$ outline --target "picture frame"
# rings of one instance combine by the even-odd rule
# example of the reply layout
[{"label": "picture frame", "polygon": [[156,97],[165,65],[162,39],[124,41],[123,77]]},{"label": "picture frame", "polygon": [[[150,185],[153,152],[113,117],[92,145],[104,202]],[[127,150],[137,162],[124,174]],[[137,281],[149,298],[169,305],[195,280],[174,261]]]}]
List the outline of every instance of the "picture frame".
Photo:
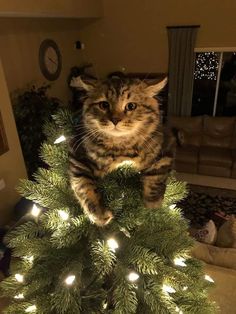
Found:
[{"label": "picture frame", "polygon": [[3,123],[3,121],[2,116],[0,111],[0,156],[7,152],[9,148],[8,146],[7,139],[4,126]]}]

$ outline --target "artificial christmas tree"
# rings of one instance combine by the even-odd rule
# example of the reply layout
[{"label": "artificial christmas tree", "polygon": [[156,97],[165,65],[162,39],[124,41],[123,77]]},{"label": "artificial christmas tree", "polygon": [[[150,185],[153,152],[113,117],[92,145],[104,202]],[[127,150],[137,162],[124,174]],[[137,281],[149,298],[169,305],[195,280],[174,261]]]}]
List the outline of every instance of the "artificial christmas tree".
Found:
[{"label": "artificial christmas tree", "polygon": [[67,141],[70,137],[74,124],[78,123],[68,111],[59,111],[52,124],[47,126],[48,142],[42,146],[41,155],[44,162],[48,165],[48,169],[39,169],[35,176],[35,181],[22,180],[19,189],[22,195],[35,202],[30,214],[31,220],[13,229],[7,236],[6,240],[16,258],[16,264],[12,269],[12,275],[1,283],[2,294],[12,298],[11,304],[4,312],[10,314],[34,313],[39,314],[93,314],[104,313],[125,314],[138,313],[142,314],[167,313],[193,313],[209,314],[214,312],[214,307],[207,297],[207,290],[213,280],[203,273],[201,264],[190,256],[192,241],[188,234],[188,227],[176,203],[186,195],[186,188],[184,183],[177,182],[172,176],[169,180],[162,207],[155,210],[145,208],[142,201],[140,181],[140,174],[129,166],[123,165],[99,181],[98,186],[106,205],[113,212],[114,218],[109,224],[102,228],[90,222],[75,198],[69,182]]}]

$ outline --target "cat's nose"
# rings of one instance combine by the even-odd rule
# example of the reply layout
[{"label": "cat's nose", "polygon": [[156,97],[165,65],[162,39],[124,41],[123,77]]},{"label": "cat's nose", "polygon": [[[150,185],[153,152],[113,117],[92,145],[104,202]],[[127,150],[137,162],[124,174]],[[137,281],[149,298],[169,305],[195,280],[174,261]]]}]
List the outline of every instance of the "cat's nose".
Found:
[{"label": "cat's nose", "polygon": [[116,125],[122,120],[119,118],[115,118],[115,117],[111,119],[112,123],[115,125]]}]

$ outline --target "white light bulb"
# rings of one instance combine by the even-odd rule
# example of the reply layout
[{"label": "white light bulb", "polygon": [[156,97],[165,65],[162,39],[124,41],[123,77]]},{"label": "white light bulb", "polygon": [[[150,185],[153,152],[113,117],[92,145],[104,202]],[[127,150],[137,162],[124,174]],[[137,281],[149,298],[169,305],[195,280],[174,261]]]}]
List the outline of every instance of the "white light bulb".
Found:
[{"label": "white light bulb", "polygon": [[57,144],[62,142],[66,140],[65,136],[63,135],[62,135],[54,141],[54,144]]},{"label": "white light bulb", "polygon": [[26,261],[30,263],[33,263],[34,259],[34,256],[26,256],[24,257],[25,261]]},{"label": "white light bulb", "polygon": [[72,285],[75,280],[75,276],[73,275],[68,276],[65,280],[65,283],[68,285]]},{"label": "white light bulb", "polygon": [[15,274],[15,278],[18,282],[22,283],[24,280],[24,276],[20,274]]},{"label": "white light bulb", "polygon": [[36,311],[37,309],[35,305],[31,305],[33,306],[28,306],[30,307],[26,308],[25,312],[27,313],[31,313]]},{"label": "white light bulb", "polygon": [[204,279],[210,282],[214,283],[214,281],[210,276],[206,274],[204,278],[206,278]]},{"label": "white light bulb", "polygon": [[24,299],[24,295],[23,294],[19,294],[15,296],[14,295],[14,299]]},{"label": "white light bulb", "polygon": [[128,276],[128,280],[132,282],[133,282],[137,281],[140,276],[136,273],[134,272],[130,272]]},{"label": "white light bulb", "polygon": [[37,217],[38,217],[41,211],[41,209],[34,204],[31,211],[32,216]]},{"label": "white light bulb", "polygon": [[175,289],[168,285],[165,284],[164,283],[162,288],[164,292],[170,293],[174,293],[177,291]]},{"label": "white light bulb", "polygon": [[168,207],[172,210],[176,208],[176,204],[173,204]]},{"label": "white light bulb", "polygon": [[189,288],[186,286],[185,286],[183,287],[183,291],[185,291]]},{"label": "white light bulb", "polygon": [[107,240],[107,243],[110,249],[114,252],[115,252],[115,251],[119,246],[117,242],[114,238],[111,238]]},{"label": "white light bulb", "polygon": [[185,264],[185,259],[181,257],[176,258],[174,260],[174,264],[178,266],[184,267],[188,266]]},{"label": "white light bulb", "polygon": [[60,210],[58,211],[60,218],[61,216],[61,219],[65,221],[69,219],[69,215],[66,211]]}]

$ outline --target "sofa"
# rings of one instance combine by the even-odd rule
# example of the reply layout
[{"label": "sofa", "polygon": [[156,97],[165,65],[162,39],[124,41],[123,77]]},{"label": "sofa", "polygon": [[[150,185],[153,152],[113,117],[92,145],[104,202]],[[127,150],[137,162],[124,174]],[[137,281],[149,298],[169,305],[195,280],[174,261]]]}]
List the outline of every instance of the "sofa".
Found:
[{"label": "sofa", "polygon": [[215,301],[219,309],[220,314],[236,314],[236,248],[222,248],[207,244],[201,243],[196,241],[195,245],[192,251],[192,256],[206,263],[204,267],[205,273],[211,276],[215,283],[215,287],[210,290],[210,298]]},{"label": "sofa", "polygon": [[208,116],[186,117],[180,117],[172,116],[168,118],[168,122],[169,127],[176,129],[179,138],[180,144],[177,148],[175,163],[175,168],[177,172],[196,174],[236,179],[236,117],[212,117]]}]

